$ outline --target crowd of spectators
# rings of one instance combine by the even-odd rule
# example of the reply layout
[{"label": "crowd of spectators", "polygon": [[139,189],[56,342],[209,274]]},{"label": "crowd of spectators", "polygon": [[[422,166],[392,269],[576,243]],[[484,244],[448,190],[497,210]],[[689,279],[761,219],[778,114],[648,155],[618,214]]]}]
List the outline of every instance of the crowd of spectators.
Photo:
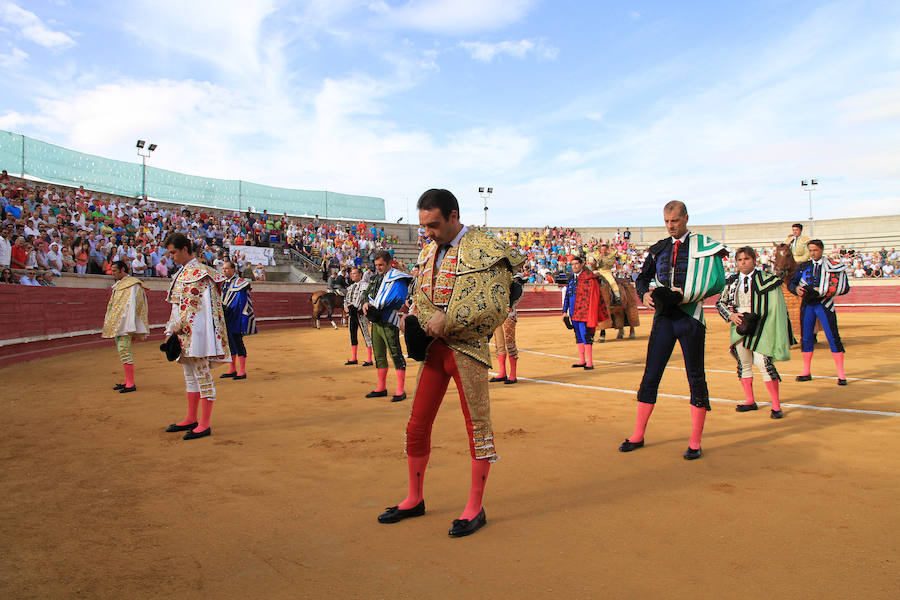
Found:
[{"label": "crowd of spectators", "polygon": [[320,222],[318,217],[304,224],[300,220],[290,222],[286,232],[286,245],[295,250],[308,261],[321,270],[324,281],[332,274],[353,267],[374,270],[374,256],[377,251],[384,249],[394,256],[393,246],[399,243],[398,238],[385,233],[384,228],[360,222],[355,224],[329,223]]},{"label": "crowd of spectators", "polygon": [[497,231],[495,235],[521,252],[527,258],[522,271],[529,283],[552,283],[562,281],[571,273],[570,263],[575,256],[581,256],[589,267],[597,264],[606,247],[606,251],[616,255],[617,260],[612,272],[617,276],[634,280],[640,272],[644,259],[645,253],[635,247],[631,240],[631,232],[627,229],[618,231],[615,237],[607,240],[594,237],[585,239],[576,229],[546,226],[542,229],[521,231]]},{"label": "crowd of spectators", "polygon": [[[169,277],[175,272],[175,265],[161,244],[169,233],[182,232],[193,241],[198,260],[220,269],[226,260],[233,258],[242,276],[257,280],[265,278],[265,266],[248,262],[239,247],[288,244],[312,258],[344,261],[361,256],[368,259],[371,252],[397,242],[381,229],[361,223],[351,226],[328,224],[315,219],[307,220],[263,213],[213,210],[193,207],[177,207],[136,199],[14,178],[3,171],[0,175],[0,267],[7,271],[0,281],[36,285],[52,285],[53,277],[63,273],[110,274],[112,264],[119,260],[127,261],[134,275],[145,277]],[[15,270],[26,271],[18,278]]]}]

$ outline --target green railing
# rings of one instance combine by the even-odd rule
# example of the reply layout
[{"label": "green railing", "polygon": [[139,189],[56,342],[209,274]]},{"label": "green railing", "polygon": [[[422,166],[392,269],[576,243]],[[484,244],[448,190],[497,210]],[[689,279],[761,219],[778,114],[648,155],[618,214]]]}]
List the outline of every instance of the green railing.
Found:
[{"label": "green railing", "polygon": [[323,217],[374,220],[383,221],[385,217],[384,199],[375,197],[345,194],[328,191],[301,190],[274,187],[238,180],[228,180],[200,177],[147,166],[144,173],[142,164],[125,162],[82,153],[20,135],[0,130],[0,168],[9,172],[63,185],[82,186],[90,190],[130,197],[140,197],[144,192],[148,197],[168,202],[226,209],[244,210],[250,207],[257,211],[267,210],[274,214],[287,213],[293,215],[319,215]]}]

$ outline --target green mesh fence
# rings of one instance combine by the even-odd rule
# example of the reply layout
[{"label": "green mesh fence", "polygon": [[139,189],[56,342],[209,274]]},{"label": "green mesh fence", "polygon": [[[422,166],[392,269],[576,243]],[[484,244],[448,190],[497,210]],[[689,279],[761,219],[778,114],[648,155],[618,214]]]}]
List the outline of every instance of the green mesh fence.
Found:
[{"label": "green mesh fence", "polygon": [[323,217],[372,220],[385,220],[384,200],[376,197],[352,195],[325,191],[287,189],[235,180],[228,180],[200,177],[147,166],[144,173],[141,164],[125,162],[77,152],[20,135],[0,130],[0,168],[9,172],[64,185],[83,186],[87,189],[130,197],[140,197],[145,186],[147,196],[166,202],[197,205],[226,209],[245,210],[251,206],[257,211],[267,210],[273,214],[286,213],[293,215],[319,215]]}]

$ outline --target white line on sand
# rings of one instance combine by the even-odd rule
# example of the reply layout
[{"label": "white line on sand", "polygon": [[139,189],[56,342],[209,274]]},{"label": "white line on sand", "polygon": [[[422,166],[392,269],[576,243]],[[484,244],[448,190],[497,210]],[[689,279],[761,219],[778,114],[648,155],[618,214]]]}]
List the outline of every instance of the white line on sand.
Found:
[{"label": "white line on sand", "polygon": [[[541,352],[537,351],[527,350],[519,348],[517,351],[569,360],[576,360],[576,357]],[[900,383],[900,380],[891,380],[869,379],[847,377],[847,381],[854,381],[880,383]],[[594,359],[593,363],[630,366],[638,366],[643,367],[643,363],[626,362],[606,361]],[[734,374],[736,370],[719,370],[707,368],[705,372]],[[826,379],[837,380],[837,377],[821,376],[814,376],[813,379]],[[672,366],[667,366],[666,369],[670,369],[684,371],[684,367]],[[786,377],[794,377],[795,374],[781,374]]]}]

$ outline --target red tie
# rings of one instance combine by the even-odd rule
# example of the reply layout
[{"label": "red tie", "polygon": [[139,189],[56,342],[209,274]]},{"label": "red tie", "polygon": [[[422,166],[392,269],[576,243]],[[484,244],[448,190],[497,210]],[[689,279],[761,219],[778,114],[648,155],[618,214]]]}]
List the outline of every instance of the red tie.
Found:
[{"label": "red tie", "polygon": [[674,245],[674,247],[672,257],[672,263],[671,263],[673,268],[675,267],[678,254],[678,250],[682,242],[679,240],[675,240]]}]

